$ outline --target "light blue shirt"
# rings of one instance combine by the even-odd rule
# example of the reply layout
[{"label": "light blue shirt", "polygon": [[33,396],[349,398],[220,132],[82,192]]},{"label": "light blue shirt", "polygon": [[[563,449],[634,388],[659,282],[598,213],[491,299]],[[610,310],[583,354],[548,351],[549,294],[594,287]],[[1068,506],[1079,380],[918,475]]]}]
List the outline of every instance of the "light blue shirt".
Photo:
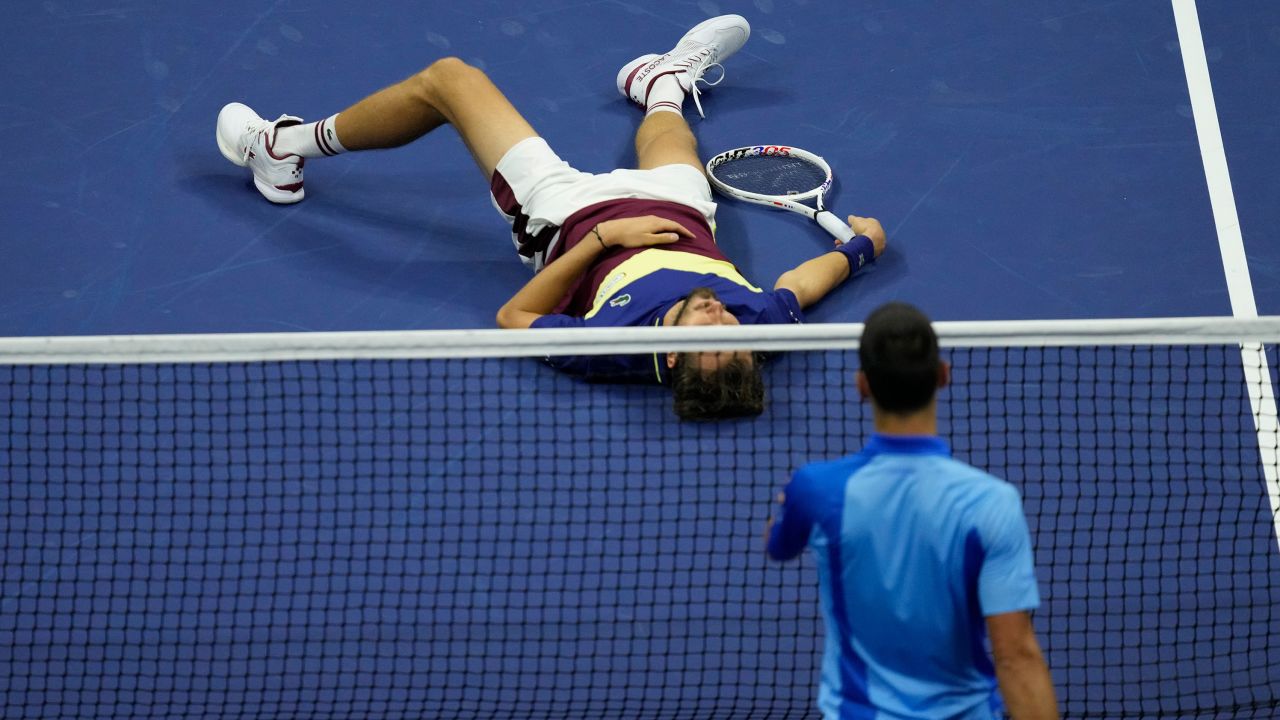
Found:
[{"label": "light blue shirt", "polygon": [[1037,608],[1039,601],[1028,531],[1018,492],[1011,484],[951,458],[948,444],[939,438],[876,435],[859,454],[831,462],[809,464],[796,472],[785,490],[785,501],[768,540],[769,556],[781,560],[793,558],[810,545],[816,558],[827,635],[817,703],[825,718],[997,718],[1003,711],[993,666],[985,647],[985,616]]}]

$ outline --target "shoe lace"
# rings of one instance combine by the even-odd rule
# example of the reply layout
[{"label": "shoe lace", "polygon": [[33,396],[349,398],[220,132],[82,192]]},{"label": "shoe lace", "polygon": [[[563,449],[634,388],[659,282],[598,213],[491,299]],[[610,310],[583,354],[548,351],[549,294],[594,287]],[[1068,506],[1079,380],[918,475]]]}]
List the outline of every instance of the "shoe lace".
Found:
[{"label": "shoe lace", "polygon": [[[253,148],[259,138],[261,139],[265,150],[272,140],[270,134],[276,129],[276,125],[286,119],[285,115],[275,121],[250,122],[245,129],[245,140],[241,159],[247,163],[253,152]],[[290,156],[298,159],[290,173],[296,177],[300,176],[305,160],[300,156]]]},{"label": "shoe lace", "polygon": [[720,69],[720,73],[714,82],[707,80],[700,75],[695,75],[691,87],[691,94],[693,97],[696,109],[701,117],[706,118],[699,99],[701,91],[696,83],[703,82],[706,86],[711,87],[717,85],[724,80],[725,72],[723,66],[718,63],[710,63],[704,67],[704,71],[714,67]]},{"label": "shoe lace", "polygon": [[[701,90],[698,86],[699,81],[708,87],[716,86],[724,80],[725,74],[725,68],[718,61],[718,50],[713,47],[706,47],[694,58],[687,64],[687,74],[692,78],[689,89],[700,117],[706,118],[700,100]],[[713,68],[719,68],[719,74],[714,81],[706,79],[704,75]]]},{"label": "shoe lace", "polygon": [[250,122],[245,126],[242,156],[241,160],[247,162],[253,153],[253,148],[258,135],[264,132],[268,127],[261,122]]}]

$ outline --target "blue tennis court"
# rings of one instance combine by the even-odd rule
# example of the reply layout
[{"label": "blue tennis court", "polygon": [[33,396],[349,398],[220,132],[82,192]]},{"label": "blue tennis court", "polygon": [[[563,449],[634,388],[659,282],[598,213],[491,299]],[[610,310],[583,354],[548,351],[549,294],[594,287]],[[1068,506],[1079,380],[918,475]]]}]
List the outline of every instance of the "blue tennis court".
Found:
[{"label": "blue tennis court", "polygon": [[[8,335],[492,327],[495,309],[527,279],[465,151],[448,129],[405,149],[312,162],[305,205],[283,209],[255,201],[243,174],[214,152],[212,123],[223,103],[238,99],[271,116],[285,111],[311,119],[331,113],[449,53],[483,66],[562,156],[584,170],[603,171],[631,162],[630,136],[640,118],[612,88],[616,66],[651,46],[663,46],[708,9],[678,4],[659,12],[620,2],[547,2],[533,13],[520,3],[445,4],[388,2],[360,13],[297,1],[200,6],[48,2],[12,11],[3,51],[8,74],[2,173],[7,237],[0,325]],[[1215,315],[1230,313],[1172,13],[1166,1],[956,5],[890,2],[786,4],[716,4],[716,9],[746,12],[757,32],[708,96],[708,119],[694,124],[706,152],[773,139],[817,151],[831,161],[838,177],[832,207],[884,219],[893,250],[876,268],[814,310],[814,321],[856,321],[888,297],[910,298],[940,320]],[[1261,313],[1275,313],[1275,184],[1268,169],[1278,154],[1273,94],[1260,91],[1280,63],[1275,4],[1247,1],[1202,7],[1206,47]],[[720,242],[748,277],[762,284],[826,247],[825,237],[789,216],[725,203],[718,213]]]},{"label": "blue tennis court", "polygon": [[[384,2],[361,8],[320,0],[207,4],[50,0],[11,7],[0,47],[7,78],[0,130],[3,260],[0,264],[0,336],[491,328],[498,309],[528,278],[465,150],[447,127],[407,148],[309,161],[305,202],[272,207],[214,147],[214,117],[227,101],[318,120],[448,54],[485,69],[558,153],[581,170],[600,172],[634,163],[630,138],[641,116],[613,88],[616,68],[639,53],[664,50],[686,28],[713,13],[743,13],[754,34],[704,100],[705,121],[686,109],[705,154],[753,143],[789,143],[824,155],[837,175],[832,207],[883,220],[890,251],[808,313],[812,322],[858,322],[885,300],[906,299],[941,321],[1228,316],[1233,304],[1174,9],[1169,0],[977,2],[778,0],[647,4],[613,1]],[[758,542],[769,499],[792,466],[858,448],[866,425],[845,378],[849,357],[836,353],[779,362],[771,411],[758,420],[647,436],[640,428],[671,426],[667,398],[647,388],[582,385],[529,361],[486,360],[476,368],[404,362],[0,369],[3,569],[0,597],[0,706],[5,717],[559,717],[639,707],[638,716],[806,717],[822,632],[807,569],[766,567]],[[1021,485],[1045,573],[1038,629],[1060,639],[1045,649],[1068,716],[1197,717],[1208,709],[1266,718],[1280,688],[1280,557],[1238,355],[1226,356],[1087,357],[1109,369],[1106,378],[1071,374],[1078,357],[971,356],[974,387],[951,401],[957,451]],[[1257,314],[1278,314],[1280,111],[1280,4],[1239,0],[1196,7]],[[827,235],[794,215],[724,201],[717,212],[717,241],[746,277],[761,285],[829,247]],[[1038,367],[1014,387],[1060,382],[1074,393],[1043,405],[998,390],[1007,367]],[[1111,398],[1109,387],[1176,378],[1190,389],[1174,397]],[[1089,648],[1115,641],[1107,669],[1090,669]],[[1164,578],[1189,568],[1212,585],[1184,588]],[[574,446],[547,437],[574,427],[593,440]],[[1192,705],[1141,705],[1151,692],[1195,701]],[[1088,426],[1051,419],[1069,412],[1104,416]],[[1119,581],[1089,564],[1127,562]],[[1022,467],[1051,482],[1023,485]],[[1186,643],[1162,656],[1158,640]]]}]

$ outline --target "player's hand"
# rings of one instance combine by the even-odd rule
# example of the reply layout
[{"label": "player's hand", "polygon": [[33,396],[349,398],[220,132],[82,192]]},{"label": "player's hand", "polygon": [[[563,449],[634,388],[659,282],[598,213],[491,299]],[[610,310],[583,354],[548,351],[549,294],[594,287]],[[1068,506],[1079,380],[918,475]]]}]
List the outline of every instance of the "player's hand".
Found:
[{"label": "player's hand", "polygon": [[[766,524],[765,535],[765,544],[768,545],[772,533],[772,529],[776,522],[777,514],[776,512],[770,514]],[[776,501],[779,506],[785,505],[785,492],[779,492],[776,497]]]},{"label": "player's hand", "polygon": [[[606,248],[635,248],[674,243],[681,237],[690,238],[694,237],[693,233],[677,222],[650,215],[631,218],[624,218],[603,222],[597,227]],[[595,240],[594,236],[590,236],[590,240]]]},{"label": "player's hand", "polygon": [[852,230],[857,234],[867,236],[873,243],[875,257],[879,257],[884,251],[886,244],[886,235],[880,222],[874,218],[850,215],[847,220]]}]

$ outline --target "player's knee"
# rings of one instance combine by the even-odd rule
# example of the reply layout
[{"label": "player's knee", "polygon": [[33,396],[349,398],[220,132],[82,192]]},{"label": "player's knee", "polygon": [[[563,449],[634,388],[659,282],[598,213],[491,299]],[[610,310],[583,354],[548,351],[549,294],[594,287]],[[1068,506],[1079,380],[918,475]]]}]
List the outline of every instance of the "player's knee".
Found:
[{"label": "player's knee", "polygon": [[415,79],[420,91],[429,97],[436,98],[453,90],[464,89],[469,85],[473,85],[479,78],[487,78],[481,70],[456,57],[446,57],[437,60],[416,75]]},{"label": "player's knee", "polygon": [[447,56],[436,60],[427,67],[423,72],[431,73],[438,76],[442,76],[464,72],[471,70],[475,70],[475,68],[456,56]]}]

